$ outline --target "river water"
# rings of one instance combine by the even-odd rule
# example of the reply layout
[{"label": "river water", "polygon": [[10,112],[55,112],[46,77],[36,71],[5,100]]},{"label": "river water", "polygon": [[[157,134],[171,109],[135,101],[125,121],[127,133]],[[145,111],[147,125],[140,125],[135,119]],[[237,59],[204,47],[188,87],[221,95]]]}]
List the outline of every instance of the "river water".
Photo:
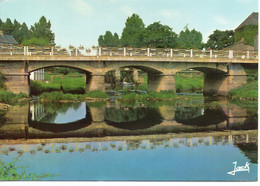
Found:
[{"label": "river water", "polygon": [[[181,96],[174,102],[139,101],[133,102],[124,102],[116,100],[105,103],[101,102],[61,103],[41,103],[37,101],[32,101],[24,104],[11,107],[8,111],[0,113],[0,159],[5,162],[9,162],[19,154],[17,165],[27,166],[27,172],[41,174],[45,173],[56,174],[52,180],[176,180],[192,181],[209,180],[219,181],[223,180],[250,181],[257,180],[257,169],[258,165],[257,154],[257,103],[253,104],[232,103],[226,99],[212,98],[206,98],[201,95],[196,96]],[[231,175],[226,173],[234,170],[234,161],[239,166],[244,166],[248,161],[250,170],[241,171]]]}]

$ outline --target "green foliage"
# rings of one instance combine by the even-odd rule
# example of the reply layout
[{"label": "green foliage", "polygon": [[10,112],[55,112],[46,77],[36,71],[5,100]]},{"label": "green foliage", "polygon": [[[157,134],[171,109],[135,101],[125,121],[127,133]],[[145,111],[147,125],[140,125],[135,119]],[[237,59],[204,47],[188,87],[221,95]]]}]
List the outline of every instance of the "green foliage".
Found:
[{"label": "green foliage", "polygon": [[8,35],[13,35],[13,36],[19,44],[27,45],[27,46],[31,45],[40,46],[50,45],[54,45],[54,38],[55,36],[53,32],[52,34],[51,28],[51,24],[49,20],[48,23],[46,19],[43,15],[39,20],[40,21],[36,23],[32,26],[30,30],[28,28],[26,24],[26,23],[21,24],[15,19],[13,23],[12,22],[10,18],[7,18],[5,22],[0,21],[0,29],[1,29]]},{"label": "green foliage", "polygon": [[[76,77],[70,77],[70,74],[64,75],[54,76],[52,81],[47,82],[49,83],[36,81],[31,80],[30,82],[31,90],[31,94],[34,95],[38,95],[44,92],[59,91],[60,91],[62,85],[64,92],[64,93],[83,94],[85,93],[86,85],[85,81],[83,76],[77,73],[76,75],[79,75]],[[51,79],[50,76],[47,75],[49,73],[46,73],[45,75],[46,77],[46,74],[49,79]]]},{"label": "green foliage", "polygon": [[49,45],[49,41],[47,39],[41,38],[32,37],[32,38],[25,40],[23,40],[22,44],[26,46],[47,46]]},{"label": "green foliage", "polygon": [[12,104],[17,103],[19,99],[24,98],[28,97],[27,96],[26,94],[22,93],[16,94],[12,92],[3,90],[0,90],[0,101],[1,103]]},{"label": "green foliage", "polygon": [[17,166],[16,164],[18,160],[18,157],[16,157],[10,162],[6,163],[0,160],[0,180],[10,181],[31,180],[40,180],[46,178],[51,179],[58,175],[51,174],[47,174],[47,173],[39,175],[35,173],[33,174],[29,173],[25,173],[27,172],[26,167],[22,166]]},{"label": "green foliage", "polygon": [[253,100],[257,100],[258,98],[258,81],[252,81],[242,86],[232,90],[229,92],[229,96],[233,99],[242,99]]},{"label": "green foliage", "polygon": [[218,49],[220,50],[224,48],[232,45],[233,43],[234,45],[234,31],[232,30],[221,31],[219,30],[215,30],[209,37],[208,42],[207,40],[206,46],[212,49]]},{"label": "green foliage", "polygon": [[88,97],[93,98],[108,98],[109,96],[105,93],[99,90],[93,90],[95,91],[91,91],[85,94],[87,95],[84,96]]},{"label": "green foliage", "polygon": [[202,36],[201,32],[199,32],[194,29],[190,31],[187,26],[186,26],[184,31],[181,31],[178,38],[178,48],[191,49],[195,48],[198,49],[202,48]]},{"label": "green foliage", "polygon": [[121,44],[123,47],[127,46],[136,47],[140,47],[143,45],[141,37],[142,37],[142,34],[145,29],[145,26],[142,20],[139,15],[135,14],[131,15],[133,16],[127,18],[124,29],[123,30],[121,38]]},{"label": "green foliage", "polygon": [[113,36],[112,33],[110,31],[106,31],[105,35],[104,36],[102,35],[99,36],[98,40],[99,46],[103,46],[118,47],[116,46],[120,45],[119,37],[117,33],[116,34],[115,32]]},{"label": "green foliage", "polygon": [[257,35],[258,35],[258,25],[247,25],[235,31],[234,37],[235,41],[236,42],[240,42],[238,41],[244,40],[244,42],[245,44],[254,46],[254,36]]},{"label": "green foliage", "polygon": [[170,48],[176,47],[177,43],[176,44],[177,38],[177,34],[173,32],[171,28],[169,26],[160,24],[160,22],[154,22],[154,23],[149,25],[145,30],[143,36],[143,40],[145,45],[148,47],[165,48],[165,47]]},{"label": "green foliage", "polygon": [[176,92],[201,92],[203,88],[204,83],[204,79],[203,75],[196,75],[188,76],[188,74],[185,74],[185,73],[181,75],[179,74],[177,74],[175,78],[175,84]]}]

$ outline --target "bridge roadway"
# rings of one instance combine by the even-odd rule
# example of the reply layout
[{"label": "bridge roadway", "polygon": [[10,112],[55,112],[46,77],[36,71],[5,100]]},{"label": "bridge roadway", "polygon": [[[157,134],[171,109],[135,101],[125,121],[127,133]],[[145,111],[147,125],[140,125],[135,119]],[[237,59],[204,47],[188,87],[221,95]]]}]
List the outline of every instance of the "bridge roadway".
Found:
[{"label": "bridge roadway", "polygon": [[30,95],[29,77],[31,72],[48,67],[69,67],[79,69],[86,72],[86,91],[100,90],[105,92],[105,73],[126,67],[130,67],[142,70],[148,74],[148,91],[175,91],[175,74],[180,71],[190,69],[194,69],[202,72],[205,74],[204,85],[204,94],[208,94],[227,95],[229,91],[246,83],[246,73],[244,69],[244,64],[258,64],[258,56],[252,58],[243,56],[238,58],[232,55],[230,56],[220,58],[215,55],[198,57],[194,55],[180,57],[175,55],[159,56],[149,56],[141,55],[137,56],[108,54],[104,54],[100,53],[100,55],[94,56],[79,56],[57,55],[0,55],[0,70],[5,76],[7,89],[16,93],[23,92]]}]

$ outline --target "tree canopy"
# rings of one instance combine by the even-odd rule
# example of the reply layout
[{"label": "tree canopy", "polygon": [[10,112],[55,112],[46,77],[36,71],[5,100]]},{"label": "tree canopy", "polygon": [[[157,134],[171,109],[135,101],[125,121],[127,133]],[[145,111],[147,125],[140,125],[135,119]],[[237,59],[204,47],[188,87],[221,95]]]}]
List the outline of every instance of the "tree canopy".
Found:
[{"label": "tree canopy", "polygon": [[51,30],[51,22],[46,20],[46,19],[43,15],[39,20],[39,22],[36,22],[29,30],[27,25],[24,22],[21,24],[15,19],[13,23],[10,18],[7,18],[5,22],[3,22],[0,18],[0,29],[4,31],[5,34],[9,35],[13,35],[13,36],[19,44],[28,45],[35,45],[39,46],[52,45],[56,44],[54,42],[55,36],[53,32]]},{"label": "tree canopy", "polygon": [[215,30],[209,37],[208,42],[207,40],[206,46],[212,49],[218,49],[220,50],[226,47],[230,46],[234,44],[234,31],[232,30],[221,31],[219,30]]},{"label": "tree canopy", "polygon": [[172,47],[176,47],[177,45],[177,34],[172,31],[172,30],[169,26],[165,25],[163,25],[159,22],[154,22],[154,23],[149,25],[145,30],[143,34],[143,40],[144,44],[148,47],[155,47],[159,48]]},{"label": "tree canopy", "polygon": [[104,36],[102,35],[99,36],[98,40],[99,46],[107,46],[116,47],[120,44],[119,39],[119,37],[117,33],[114,33],[114,36],[110,31],[106,31],[106,32]]},{"label": "tree canopy", "polygon": [[127,46],[138,47],[142,46],[142,39],[141,39],[144,29],[145,31],[145,26],[141,18],[137,14],[133,14],[132,16],[127,18],[124,29],[123,30],[121,38],[121,45],[123,46]]},{"label": "tree canopy", "polygon": [[196,48],[202,48],[202,36],[201,32],[197,31],[194,29],[191,30],[191,32],[188,28],[188,26],[185,26],[184,30],[180,32],[178,39],[178,47],[181,48],[189,49]]}]

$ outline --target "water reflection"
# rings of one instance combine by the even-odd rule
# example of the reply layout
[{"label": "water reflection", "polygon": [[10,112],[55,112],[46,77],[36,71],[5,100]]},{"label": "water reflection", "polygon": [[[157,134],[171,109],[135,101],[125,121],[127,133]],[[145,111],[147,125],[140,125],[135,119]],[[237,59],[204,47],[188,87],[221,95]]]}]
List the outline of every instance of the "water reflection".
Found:
[{"label": "water reflection", "polygon": [[71,103],[53,104],[47,103],[31,102],[22,106],[16,106],[12,107],[5,113],[1,114],[1,125],[0,130],[1,138],[35,138],[76,137],[91,137],[112,136],[162,134],[184,132],[200,132],[212,130],[218,131],[227,130],[238,130],[257,129],[257,110],[248,112],[246,108],[228,102],[227,100],[213,101],[201,98],[195,99],[181,99],[174,102],[148,102],[124,103],[118,101],[105,103]]}]

